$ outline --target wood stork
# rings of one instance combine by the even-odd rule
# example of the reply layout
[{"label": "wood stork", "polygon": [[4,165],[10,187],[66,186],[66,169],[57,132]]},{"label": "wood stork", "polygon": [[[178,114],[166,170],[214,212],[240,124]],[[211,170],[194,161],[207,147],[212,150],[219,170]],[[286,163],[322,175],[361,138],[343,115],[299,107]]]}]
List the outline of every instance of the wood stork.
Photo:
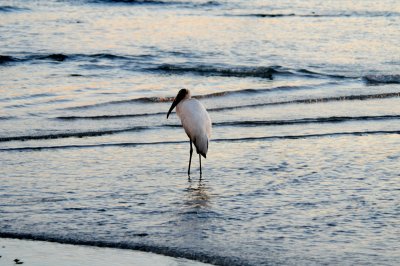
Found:
[{"label": "wood stork", "polygon": [[186,133],[190,140],[190,154],[188,170],[188,176],[190,180],[190,172],[191,162],[193,150],[192,143],[195,145],[197,154],[199,154],[200,170],[200,180],[202,175],[201,164],[201,156],[206,157],[208,149],[209,140],[211,136],[211,120],[208,113],[203,105],[196,99],[191,98],[190,90],[185,89],[181,89],[175,98],[167,114],[167,119],[174,108],[176,107],[176,112]]}]

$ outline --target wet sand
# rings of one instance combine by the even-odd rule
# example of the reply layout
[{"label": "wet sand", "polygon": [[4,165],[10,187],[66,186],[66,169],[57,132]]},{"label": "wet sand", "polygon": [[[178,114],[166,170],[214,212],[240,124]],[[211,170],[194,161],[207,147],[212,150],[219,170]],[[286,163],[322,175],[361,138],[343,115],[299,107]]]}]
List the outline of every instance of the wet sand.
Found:
[{"label": "wet sand", "polygon": [[41,241],[22,240],[16,239],[0,238],[0,265],[8,266],[11,265],[18,265],[13,261],[17,259],[24,263],[20,265],[39,266],[67,265],[69,266],[92,265],[101,266],[116,265],[147,265],[162,266],[167,265],[171,266],[184,265],[192,266],[211,265],[185,259],[169,257],[140,251],[84,246],[54,243]]}]

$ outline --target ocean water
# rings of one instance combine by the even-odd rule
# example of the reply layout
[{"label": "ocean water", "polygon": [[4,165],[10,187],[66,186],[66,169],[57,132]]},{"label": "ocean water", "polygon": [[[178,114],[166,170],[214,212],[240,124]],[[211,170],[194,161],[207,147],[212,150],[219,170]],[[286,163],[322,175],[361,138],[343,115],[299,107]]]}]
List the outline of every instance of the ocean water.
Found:
[{"label": "ocean water", "polygon": [[[396,0],[365,1],[279,1],[113,0],[3,1],[0,7],[0,236],[142,250],[221,265],[400,265],[400,5]],[[189,152],[189,142],[175,114],[166,119],[166,114],[176,93],[184,86],[206,106],[213,121],[213,132],[207,159],[202,161],[203,178],[199,181],[198,160],[193,160],[191,182],[186,175]]]}]

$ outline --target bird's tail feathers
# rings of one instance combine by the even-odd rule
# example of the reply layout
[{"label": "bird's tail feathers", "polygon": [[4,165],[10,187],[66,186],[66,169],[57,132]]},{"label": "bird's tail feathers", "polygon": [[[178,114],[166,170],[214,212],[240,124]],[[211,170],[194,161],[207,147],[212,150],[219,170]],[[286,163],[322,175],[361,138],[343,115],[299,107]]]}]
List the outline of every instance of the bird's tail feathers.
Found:
[{"label": "bird's tail feathers", "polygon": [[194,146],[195,144],[197,154],[201,154],[205,159],[208,151],[208,137],[205,135],[201,137],[194,140]]}]

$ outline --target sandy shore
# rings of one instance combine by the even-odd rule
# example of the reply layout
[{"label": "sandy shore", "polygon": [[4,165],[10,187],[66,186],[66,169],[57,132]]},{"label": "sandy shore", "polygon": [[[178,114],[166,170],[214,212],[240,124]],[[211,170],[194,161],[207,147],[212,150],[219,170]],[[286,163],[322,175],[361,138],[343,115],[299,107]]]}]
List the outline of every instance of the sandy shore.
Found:
[{"label": "sandy shore", "polygon": [[157,266],[165,265],[172,266],[177,265],[181,266],[184,265],[195,266],[210,265],[181,258],[176,258],[150,253],[138,251],[117,249],[113,248],[105,248],[53,243],[49,242],[13,239],[5,238],[0,238],[0,265],[8,266],[17,264],[13,260],[18,259],[24,263],[21,265],[38,266],[52,266],[56,265],[73,266],[90,265],[103,266],[115,265],[113,266],[124,265],[152,265]]}]

